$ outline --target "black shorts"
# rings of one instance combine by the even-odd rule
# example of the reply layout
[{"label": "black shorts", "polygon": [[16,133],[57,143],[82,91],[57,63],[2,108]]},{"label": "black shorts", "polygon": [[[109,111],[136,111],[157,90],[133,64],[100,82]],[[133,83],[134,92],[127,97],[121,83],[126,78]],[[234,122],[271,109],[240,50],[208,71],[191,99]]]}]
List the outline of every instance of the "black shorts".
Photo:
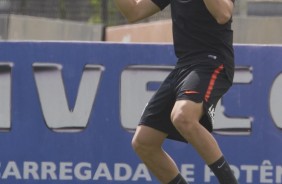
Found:
[{"label": "black shorts", "polygon": [[167,138],[185,142],[187,142],[180,134],[173,125],[170,118],[172,110],[176,100],[191,100],[197,103],[203,102],[205,113],[200,120],[200,123],[211,133],[213,129],[214,114],[216,105],[219,100],[230,87],[231,87],[232,83],[228,78],[223,64],[218,62],[212,62],[209,60],[206,62],[202,62],[196,65],[189,65],[174,69],[163,82],[158,90],[154,95],[146,106],[141,118],[140,123],[141,125],[145,125],[156,129],[168,134]]}]

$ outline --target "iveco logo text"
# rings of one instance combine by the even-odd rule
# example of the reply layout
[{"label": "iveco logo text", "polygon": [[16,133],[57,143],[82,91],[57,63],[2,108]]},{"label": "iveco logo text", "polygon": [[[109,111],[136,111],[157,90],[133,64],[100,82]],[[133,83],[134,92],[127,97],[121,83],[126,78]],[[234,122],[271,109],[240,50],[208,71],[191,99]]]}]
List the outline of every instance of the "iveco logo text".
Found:
[{"label": "iveco logo text", "polygon": [[[95,103],[95,99],[98,98],[97,93],[100,84],[103,78],[101,77],[106,70],[103,66],[94,64],[89,64],[85,66],[83,71],[77,71],[81,77],[77,92],[75,104],[73,108],[69,107],[67,95],[66,94],[68,90],[64,84],[64,80],[62,76],[63,68],[62,64],[52,63],[33,63],[31,72],[33,72],[35,91],[39,100],[41,111],[47,127],[55,131],[79,131],[86,128],[92,111],[92,107]],[[166,66],[130,65],[122,70],[120,75],[120,91],[118,92],[120,96],[119,113],[120,111],[120,123],[123,128],[128,131],[134,131],[137,125],[141,113],[145,105],[154,93],[154,90],[148,90],[148,83],[161,82],[168,74],[173,67]],[[13,88],[12,81],[17,79],[13,78],[12,72],[14,65],[11,61],[10,62],[0,63],[0,92],[1,90],[0,99],[0,129],[9,131],[13,125],[12,111],[16,107],[12,107],[13,96],[12,95]],[[223,134],[240,135],[249,135],[252,130],[252,124],[253,118],[250,116],[241,116],[232,117],[225,115],[225,110],[224,103],[219,100],[215,113],[215,119],[214,128],[215,132]],[[269,99],[270,113],[274,123],[278,129],[282,129],[282,125],[279,99],[277,98],[281,92],[282,80],[282,73],[273,81],[270,90],[270,95]],[[237,67],[235,73],[234,84],[240,85],[242,84],[247,85],[252,83],[253,78],[252,69],[249,67]],[[14,93],[20,93],[20,91],[14,91]]]}]

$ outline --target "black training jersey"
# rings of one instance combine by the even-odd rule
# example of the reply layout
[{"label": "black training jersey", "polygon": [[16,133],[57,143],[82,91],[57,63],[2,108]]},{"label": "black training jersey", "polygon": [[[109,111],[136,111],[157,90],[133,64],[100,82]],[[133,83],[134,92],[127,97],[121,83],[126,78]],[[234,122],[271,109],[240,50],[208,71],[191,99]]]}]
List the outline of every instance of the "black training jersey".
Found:
[{"label": "black training jersey", "polygon": [[188,64],[192,64],[198,60],[203,57],[223,58],[219,60],[224,63],[228,75],[232,80],[233,76],[234,63],[233,44],[233,32],[231,28],[231,20],[227,23],[223,25],[219,24],[210,13],[206,7],[203,0],[152,0],[156,5],[163,9],[170,4],[171,6],[171,11],[173,26],[173,31],[174,47],[177,58],[178,56],[178,61],[177,66],[182,66]]}]

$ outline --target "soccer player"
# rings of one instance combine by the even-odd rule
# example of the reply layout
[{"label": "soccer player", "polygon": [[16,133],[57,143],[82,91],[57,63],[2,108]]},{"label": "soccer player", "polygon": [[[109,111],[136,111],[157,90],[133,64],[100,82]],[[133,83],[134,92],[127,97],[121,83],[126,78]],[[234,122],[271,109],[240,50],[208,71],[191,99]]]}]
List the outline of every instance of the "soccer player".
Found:
[{"label": "soccer player", "polygon": [[164,81],[158,90],[149,102],[145,109],[132,141],[132,145],[135,151],[149,169],[159,180],[162,184],[185,184],[187,183],[181,175],[174,161],[162,148],[163,141],[167,138],[190,143],[197,152],[214,173],[221,184],[238,184],[229,165],[225,159],[217,142],[212,135],[214,113],[217,102],[232,85],[234,70],[233,37],[233,31],[231,30],[232,14],[234,6],[234,0],[114,0],[119,9],[129,22],[135,22],[152,15],[162,10],[170,4],[173,28],[173,37],[175,53],[178,59],[175,67],[168,77]]}]

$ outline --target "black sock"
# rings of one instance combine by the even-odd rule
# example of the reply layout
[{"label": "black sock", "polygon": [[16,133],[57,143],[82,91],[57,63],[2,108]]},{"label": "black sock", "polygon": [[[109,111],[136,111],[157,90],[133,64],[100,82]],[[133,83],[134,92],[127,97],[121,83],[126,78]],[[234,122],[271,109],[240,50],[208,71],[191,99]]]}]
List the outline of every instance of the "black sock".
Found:
[{"label": "black sock", "polygon": [[169,184],[187,184],[187,183],[184,178],[183,178],[181,174],[178,174],[173,180],[168,183]]},{"label": "black sock", "polygon": [[210,167],[210,168],[213,172],[217,178],[219,180],[220,184],[238,184],[238,183],[228,163],[223,156],[214,163],[208,166]]}]

